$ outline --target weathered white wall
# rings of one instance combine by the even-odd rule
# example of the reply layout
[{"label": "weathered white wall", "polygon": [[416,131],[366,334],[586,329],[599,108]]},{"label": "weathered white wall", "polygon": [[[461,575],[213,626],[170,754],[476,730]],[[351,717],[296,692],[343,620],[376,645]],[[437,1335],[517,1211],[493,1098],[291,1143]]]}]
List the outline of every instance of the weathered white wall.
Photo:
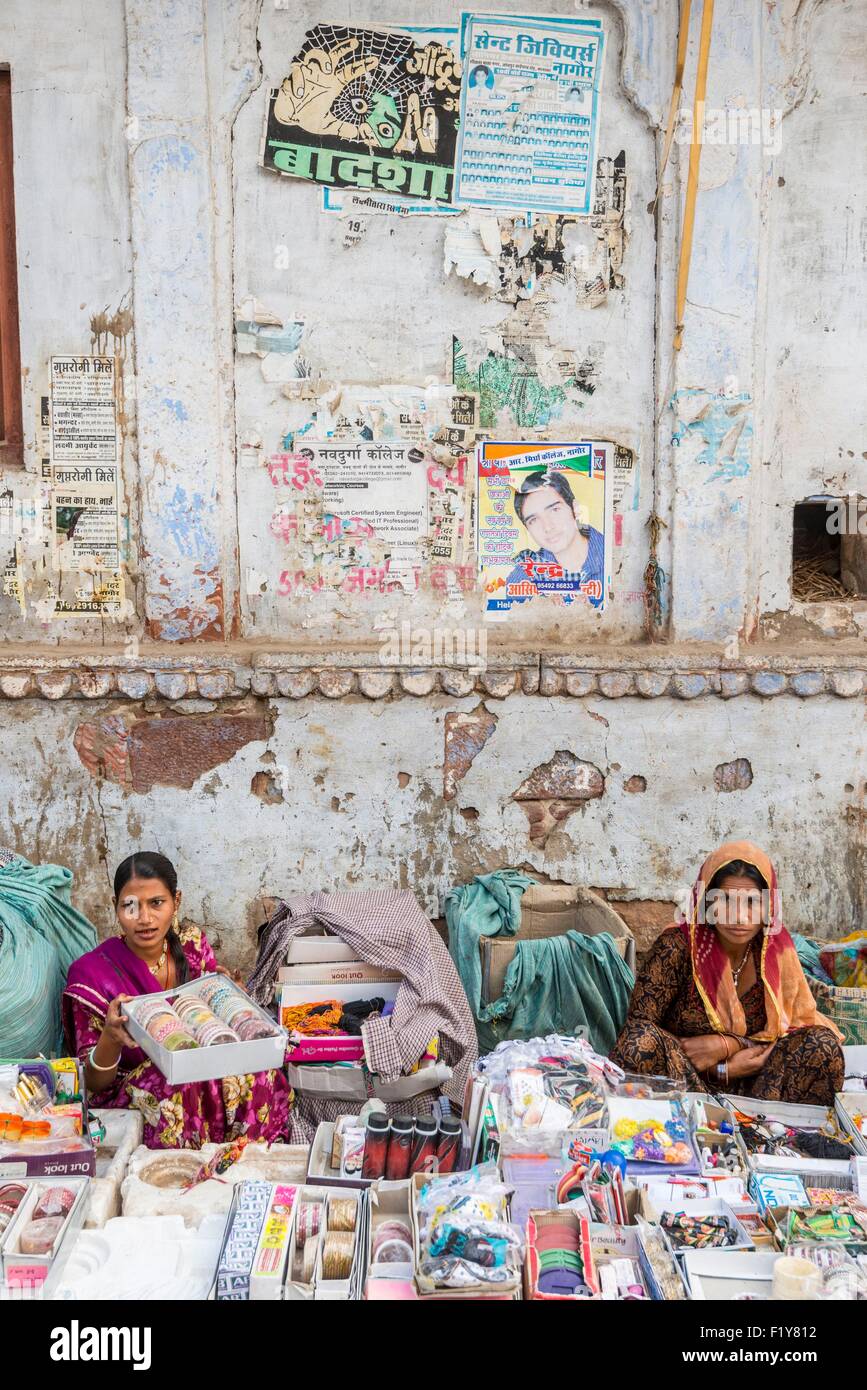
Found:
[{"label": "weathered white wall", "polygon": [[[384,613],[430,624],[440,611],[437,597],[291,600],[274,592],[283,555],[268,527],[275,500],[262,457],[278,448],[290,404],[263,380],[257,359],[232,356],[232,305],[248,294],[308,326],[305,351],[322,377],[367,383],[448,378],[451,333],[477,340],[512,312],[442,270],[443,220],[407,223],[372,217],[358,246],[344,248],[342,221],[319,213],[320,190],[264,173],[256,163],[268,85],[280,82],[309,22],[451,22],[458,4],[298,3],[283,11],[258,0],[106,0],[98,7],[69,0],[6,0],[0,60],[12,65],[24,403],[29,485],[38,466],[37,414],[51,353],[91,351],[91,316],[128,306],[108,344],[126,368],[123,420],[131,611],[120,625],[95,618],[37,623],[0,599],[0,842],[74,867],[82,905],[107,929],[108,872],[131,847],[156,844],[178,862],[190,912],[206,922],[236,959],[249,955],[260,896],[296,889],[407,882],[432,913],[451,881],[512,861],[637,900],[671,901],[711,845],[730,835],[752,835],[779,861],[790,924],[842,934],[863,916],[865,871],[864,603],[794,630],[773,619],[774,649],[756,643],[762,613],[789,613],[790,505],[814,491],[864,491],[863,388],[858,378],[859,139],[855,101],[867,27],[856,0],[804,0],[800,5],[717,0],[708,104],[783,109],[783,152],[774,158],[755,145],[705,149],[683,350],[672,354],[674,289],[687,145],[674,147],[656,220],[649,214],[676,50],[676,8],[666,0],[612,0],[595,8],[610,27],[599,153],[626,152],[629,194],[623,289],[595,310],[574,307],[555,289],[554,339],[597,360],[597,391],[558,420],[555,435],[601,433],[636,448],[640,468],[614,561],[616,594],[641,590],[651,511],[659,516],[666,624],[653,648],[640,645],[642,605],[616,599],[604,617],[570,612],[507,624],[496,635],[505,672],[476,683],[462,673],[389,673],[376,664],[374,624]],[[600,769],[606,790],[536,844],[515,791],[561,749]],[[484,706],[498,722],[469,768],[446,745],[446,717]],[[717,790],[714,770],[745,758],[753,779],[743,790]],[[691,101],[699,15],[694,15],[685,92]],[[248,570],[266,576],[265,593],[247,593]],[[274,268],[278,245],[292,247],[291,270]],[[561,799],[553,773],[546,782],[548,811]],[[477,598],[468,595],[460,622],[478,617]],[[455,777],[455,797],[443,798],[444,771]],[[573,13],[568,0],[550,0],[550,13]]]},{"label": "weathered white wall", "polygon": [[[390,886],[412,887],[431,916],[450,885],[507,863],[525,864],[555,879],[583,882],[625,897],[679,901],[709,849],[729,838],[756,836],[777,862],[787,920],[793,929],[841,935],[858,925],[864,910],[865,861],[852,758],[864,765],[863,731],[853,740],[853,701],[834,698],[657,700],[514,697],[483,702],[498,723],[449,801],[443,799],[444,722],[448,713],[477,710],[479,698],[389,701],[273,701],[272,730],[198,778],[189,791],[172,784],[178,771],[168,740],[159,767],[164,783],[141,795],[87,772],[72,747],[78,724],[130,712],[117,703],[23,701],[1,733],[0,794],[14,841],[37,858],[70,863],[76,868],[78,900],[102,929],[111,925],[109,874],[134,845],[157,847],[175,860],[189,915],[207,925],[233,958],[250,957],[263,896],[324,888]],[[527,814],[511,797],[531,771],[562,748],[595,765],[605,777],[605,792],[554,829],[543,850],[529,843]],[[714,766],[738,758],[751,761],[753,784],[743,791],[716,791]],[[256,773],[269,774],[274,800],[269,804],[250,792]],[[647,780],[643,793],[625,790],[636,776]]]}]

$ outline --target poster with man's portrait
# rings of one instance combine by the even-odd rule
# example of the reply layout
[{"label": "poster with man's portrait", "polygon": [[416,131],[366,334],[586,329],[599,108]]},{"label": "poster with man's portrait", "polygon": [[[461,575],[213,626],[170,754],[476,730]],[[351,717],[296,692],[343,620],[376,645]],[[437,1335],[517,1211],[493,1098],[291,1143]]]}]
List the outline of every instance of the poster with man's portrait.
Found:
[{"label": "poster with man's portrait", "polygon": [[479,446],[477,454],[478,483],[476,517],[477,551],[488,617],[504,616],[517,607],[541,596],[558,605],[580,605],[603,611],[609,586],[608,499],[606,492],[610,444],[589,441],[551,444],[487,441]]}]

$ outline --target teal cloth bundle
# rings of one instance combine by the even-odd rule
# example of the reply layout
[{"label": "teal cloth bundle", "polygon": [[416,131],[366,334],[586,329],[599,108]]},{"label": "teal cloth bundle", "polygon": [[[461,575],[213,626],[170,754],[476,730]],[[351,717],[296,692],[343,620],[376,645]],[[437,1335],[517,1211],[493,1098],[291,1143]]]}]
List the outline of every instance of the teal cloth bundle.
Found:
[{"label": "teal cloth bundle", "polygon": [[556,1033],[571,1034],[583,1029],[595,1050],[607,1055],[624,1023],[635,977],[618,952],[612,936],[604,932],[591,937],[572,930],[560,936],[517,940],[515,954],[507,969],[501,998],[482,1005],[481,936],[514,936],[520,924],[520,898],[533,880],[513,869],[476,877],[472,884],[452,890],[446,897],[445,910],[449,933],[449,947],[475,1015],[480,1052],[489,1052],[504,1038],[528,1038]]},{"label": "teal cloth bundle", "polygon": [[70,963],[97,945],[97,935],[91,923],[72,906],[70,894],[72,875],[69,869],[54,865],[35,866],[17,855],[0,869],[0,1055],[8,1058],[62,1055],[61,997]]}]

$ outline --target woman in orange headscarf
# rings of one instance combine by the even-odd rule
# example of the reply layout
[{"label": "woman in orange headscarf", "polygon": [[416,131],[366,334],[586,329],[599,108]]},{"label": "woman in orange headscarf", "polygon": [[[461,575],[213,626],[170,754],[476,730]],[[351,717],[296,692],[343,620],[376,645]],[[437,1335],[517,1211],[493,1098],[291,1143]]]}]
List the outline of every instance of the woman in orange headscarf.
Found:
[{"label": "woman in orange headscarf", "polygon": [[727,843],[707,858],[693,890],[689,918],[663,931],[649,951],[637,980],[624,1027],[610,1056],[626,1071],[668,1076],[695,1090],[713,1089],[775,1100],[830,1105],[843,1083],[844,1070],[840,1031],[818,1012],[791,939],[781,920],[776,874],[768,857],[749,841]]}]

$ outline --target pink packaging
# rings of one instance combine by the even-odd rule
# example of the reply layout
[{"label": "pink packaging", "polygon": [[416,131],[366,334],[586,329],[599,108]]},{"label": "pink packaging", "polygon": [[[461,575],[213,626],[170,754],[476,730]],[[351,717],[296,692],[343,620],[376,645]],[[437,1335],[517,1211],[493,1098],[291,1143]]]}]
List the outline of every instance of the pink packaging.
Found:
[{"label": "pink packaging", "polygon": [[363,1060],[364,1053],[363,1039],[359,1036],[347,1035],[341,1036],[329,1035],[317,1038],[308,1036],[302,1038],[287,1054],[287,1062],[294,1063],[356,1062]]}]

